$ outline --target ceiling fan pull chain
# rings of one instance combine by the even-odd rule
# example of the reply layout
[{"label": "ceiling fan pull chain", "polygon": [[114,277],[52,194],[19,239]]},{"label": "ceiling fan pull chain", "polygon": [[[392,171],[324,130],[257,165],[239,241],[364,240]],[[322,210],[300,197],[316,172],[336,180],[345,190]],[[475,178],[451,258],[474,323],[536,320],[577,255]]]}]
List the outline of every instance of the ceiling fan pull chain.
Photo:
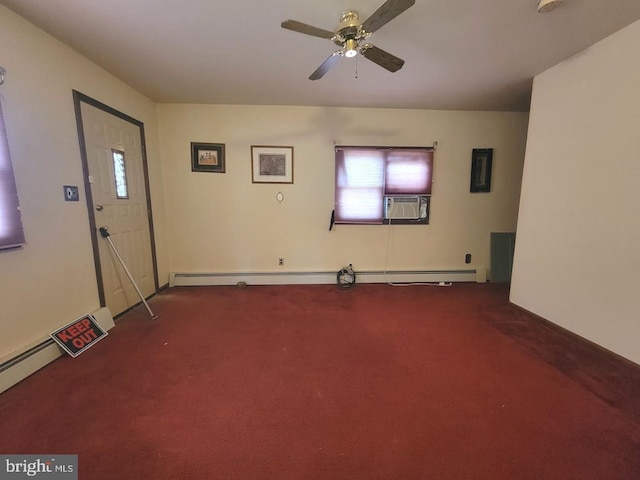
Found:
[{"label": "ceiling fan pull chain", "polygon": [[355,79],[359,78],[358,77],[358,58],[356,55],[355,62]]}]

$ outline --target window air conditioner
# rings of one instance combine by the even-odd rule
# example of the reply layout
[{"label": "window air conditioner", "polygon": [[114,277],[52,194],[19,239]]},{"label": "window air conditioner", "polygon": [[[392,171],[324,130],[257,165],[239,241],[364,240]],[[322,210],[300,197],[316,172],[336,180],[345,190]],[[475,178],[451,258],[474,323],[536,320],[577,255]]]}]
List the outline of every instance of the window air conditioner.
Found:
[{"label": "window air conditioner", "polygon": [[421,204],[419,196],[389,196],[385,198],[385,219],[394,220],[394,219],[415,220],[422,218],[420,216]]}]

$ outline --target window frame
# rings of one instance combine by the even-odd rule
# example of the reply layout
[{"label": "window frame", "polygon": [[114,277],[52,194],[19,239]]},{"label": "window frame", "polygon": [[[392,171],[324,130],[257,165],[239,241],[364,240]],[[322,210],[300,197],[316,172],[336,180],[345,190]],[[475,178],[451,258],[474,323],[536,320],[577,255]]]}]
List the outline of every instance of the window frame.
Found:
[{"label": "window frame", "polygon": [[1,222],[0,225],[0,251],[17,248],[26,244],[21,215],[20,206],[16,182],[9,147],[8,137],[2,104],[2,99],[0,99],[0,223],[4,217],[6,234],[3,230]]},{"label": "window frame", "polygon": [[[422,225],[429,224],[430,220],[431,199],[433,179],[433,169],[435,157],[435,147],[426,147],[362,146],[336,145],[334,150],[335,156],[335,179],[333,223],[343,225],[386,225],[390,223],[408,225]],[[379,185],[370,187],[379,189],[379,198],[375,200],[379,206],[379,212],[366,218],[359,220],[355,218],[345,218],[343,194],[356,189],[345,186],[348,168],[346,164],[345,152],[355,152],[359,151],[374,153],[381,156],[381,166],[374,166],[375,170],[382,169],[382,178]],[[393,156],[404,152],[417,152],[425,157],[420,159],[426,166],[426,171],[420,187],[415,186],[413,190],[409,188],[404,189],[398,186],[390,187],[387,177],[390,165],[399,160]],[[385,219],[385,201],[387,197],[414,197],[416,196],[426,203],[426,214],[423,218],[415,219]],[[375,158],[370,161],[375,164]]]},{"label": "window frame", "polygon": [[[116,200],[129,200],[129,194],[128,177],[127,173],[125,151],[111,148],[112,156],[112,162],[114,173],[115,188]],[[122,183],[119,182],[118,168],[116,164],[116,155],[120,156],[122,160],[122,171],[123,169]],[[124,188],[125,192],[124,196],[120,195],[119,190],[121,184]]]}]

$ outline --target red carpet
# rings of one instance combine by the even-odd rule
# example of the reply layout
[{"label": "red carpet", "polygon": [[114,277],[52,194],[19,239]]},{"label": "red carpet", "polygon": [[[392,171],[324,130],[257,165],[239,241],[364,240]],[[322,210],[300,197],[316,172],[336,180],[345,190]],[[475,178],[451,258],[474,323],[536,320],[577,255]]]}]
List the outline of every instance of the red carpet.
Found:
[{"label": "red carpet", "polygon": [[63,357],[0,396],[0,453],[79,453],[80,480],[178,479],[536,479],[640,479],[640,368],[546,325],[509,304],[506,286],[457,284],[449,288],[419,286],[396,288],[385,285],[358,285],[346,292],[331,286],[274,286],[173,288],[151,299],[150,306],[161,318],[151,322],[140,307],[121,318],[108,337],[76,359]]}]

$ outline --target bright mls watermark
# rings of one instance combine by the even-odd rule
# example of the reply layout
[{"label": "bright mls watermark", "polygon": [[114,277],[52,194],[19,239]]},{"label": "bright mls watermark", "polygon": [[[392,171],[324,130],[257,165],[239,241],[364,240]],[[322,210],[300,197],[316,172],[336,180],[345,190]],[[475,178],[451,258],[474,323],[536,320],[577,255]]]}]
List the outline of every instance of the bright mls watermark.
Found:
[{"label": "bright mls watermark", "polygon": [[78,455],[53,455],[45,454],[43,455],[0,455],[0,480],[37,479],[60,480],[78,480]]}]

